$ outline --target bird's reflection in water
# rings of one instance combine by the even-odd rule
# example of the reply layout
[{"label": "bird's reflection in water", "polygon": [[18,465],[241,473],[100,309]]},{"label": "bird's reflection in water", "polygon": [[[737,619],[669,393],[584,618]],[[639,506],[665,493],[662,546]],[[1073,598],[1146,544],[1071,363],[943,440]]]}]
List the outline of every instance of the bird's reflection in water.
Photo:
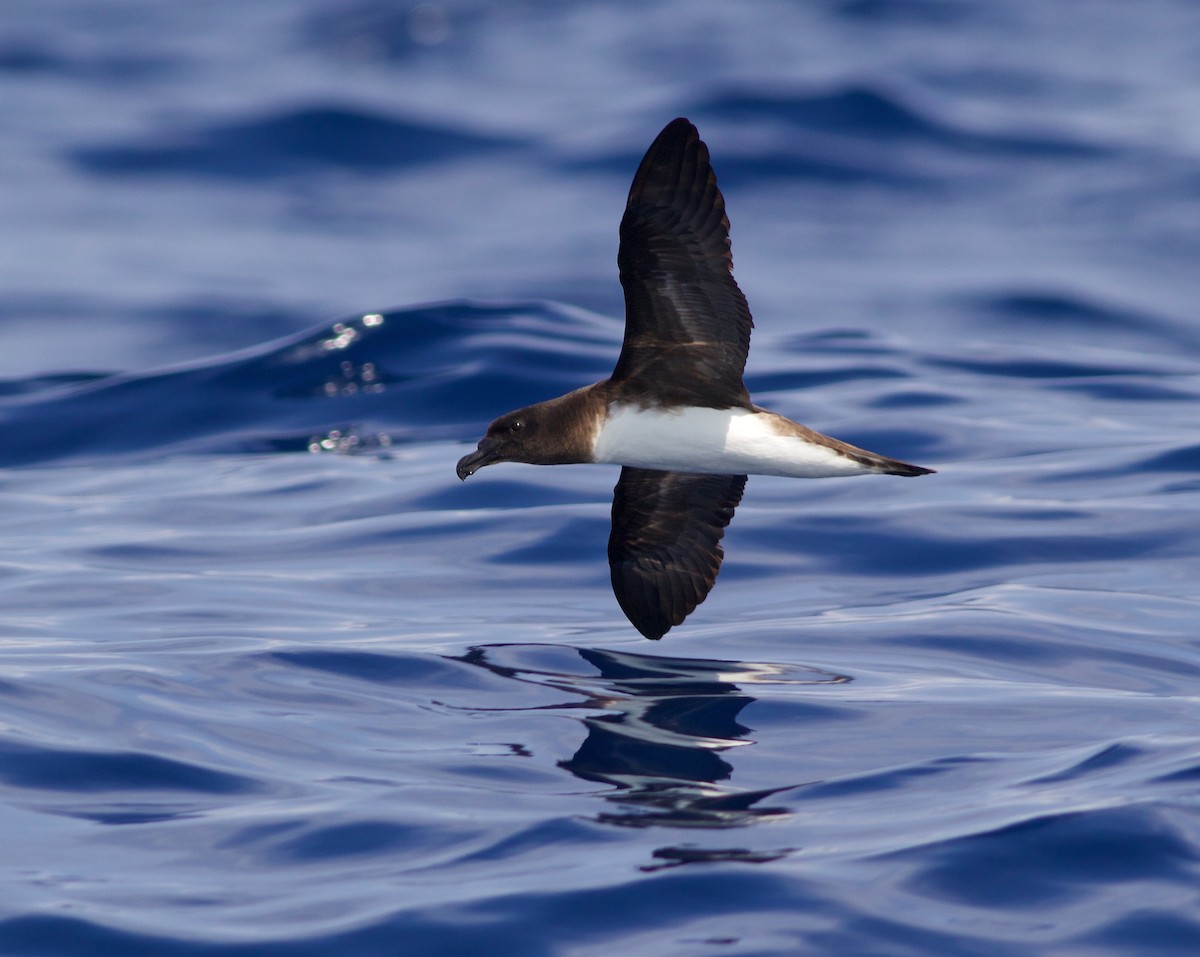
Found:
[{"label": "bird's reflection in water", "polygon": [[[773,795],[800,784],[763,790],[740,789],[729,783],[734,768],[722,755],[731,749],[752,744],[751,729],[737,721],[741,711],[756,698],[745,689],[761,684],[818,685],[842,683],[851,679],[831,672],[772,664],[685,658],[547,645],[496,645],[475,647],[458,659],[516,680],[535,683],[572,694],[571,702],[549,707],[602,711],[582,719],[588,733],[573,757],[558,763],[580,779],[613,786],[607,800],[620,807],[597,816],[604,823],[629,827],[667,826],[706,829],[740,827],[789,814],[786,808],[762,803]],[[732,849],[664,848],[654,854],[661,862],[647,869],[671,867],[700,860],[771,860],[788,851],[754,852]],[[584,673],[574,670],[580,659],[592,667]]]}]

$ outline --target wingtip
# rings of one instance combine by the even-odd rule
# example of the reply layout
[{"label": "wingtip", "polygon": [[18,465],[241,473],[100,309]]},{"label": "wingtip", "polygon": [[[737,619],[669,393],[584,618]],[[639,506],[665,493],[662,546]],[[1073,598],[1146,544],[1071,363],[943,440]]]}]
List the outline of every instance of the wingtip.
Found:
[{"label": "wingtip", "polygon": [[646,166],[648,160],[651,164],[671,162],[682,156],[693,143],[700,141],[699,132],[696,126],[685,117],[680,116],[675,118],[663,127],[648,149],[643,159],[643,167],[650,168]]},{"label": "wingtip", "polygon": [[642,636],[651,640],[660,640],[677,622],[673,622],[665,615],[657,596],[627,592],[621,586],[621,582],[614,567],[613,572],[614,594],[621,609],[627,619]]},{"label": "wingtip", "polygon": [[687,117],[679,116],[669,122],[664,128],[662,132],[673,131],[680,131],[680,130],[699,133],[696,127]]}]

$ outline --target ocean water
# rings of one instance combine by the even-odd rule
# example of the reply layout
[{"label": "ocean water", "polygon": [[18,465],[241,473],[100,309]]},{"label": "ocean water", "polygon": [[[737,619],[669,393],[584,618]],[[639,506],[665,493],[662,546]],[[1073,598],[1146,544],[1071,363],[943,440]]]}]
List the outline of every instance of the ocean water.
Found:
[{"label": "ocean water", "polygon": [[[0,13],[0,431],[0,955],[85,955],[850,955],[854,957],[1192,955],[1200,946],[1200,8],[1190,2],[896,0],[445,3],[9,0]],[[659,643],[638,637],[612,599],[605,556],[614,469],[500,466],[459,484],[453,467],[495,415],[607,375],[622,337],[615,231],[636,161],[661,126],[679,114],[699,124],[727,198],[737,275],[758,322],[746,380],[760,403],[851,442],[938,469],[931,478],[806,482],[753,476],[725,540],[727,561],[710,599]]]}]

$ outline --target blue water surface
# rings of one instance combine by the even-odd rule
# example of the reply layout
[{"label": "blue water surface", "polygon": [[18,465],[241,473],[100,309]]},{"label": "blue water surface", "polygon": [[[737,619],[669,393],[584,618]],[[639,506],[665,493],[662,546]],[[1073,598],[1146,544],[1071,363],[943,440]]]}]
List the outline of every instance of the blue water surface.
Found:
[{"label": "blue water surface", "polygon": [[[906,0],[436,3],[10,0],[0,14],[0,208],[0,527],[0,955],[521,955],[1188,956],[1200,950],[1200,415],[1200,8],[1185,0],[1067,3]],[[494,415],[606,376],[622,339],[615,233],[632,170],[654,134],[677,114],[700,125],[728,202],[738,277],[758,322],[746,378],[759,403],[858,445],[939,469],[931,478],[812,482],[753,476],[726,538],[726,564],[711,598],[659,644],[638,637],[612,599],[605,556],[614,469],[501,466],[459,484],[453,467]]]}]

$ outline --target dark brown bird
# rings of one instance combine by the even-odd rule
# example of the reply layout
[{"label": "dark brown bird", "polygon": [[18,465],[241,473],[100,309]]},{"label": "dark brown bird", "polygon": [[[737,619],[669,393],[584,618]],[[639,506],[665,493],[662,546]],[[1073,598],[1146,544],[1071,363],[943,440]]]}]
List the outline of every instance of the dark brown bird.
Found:
[{"label": "dark brown bird", "polygon": [[614,592],[623,611],[642,635],[656,640],[684,619],[711,591],[723,558],[721,539],[741,499],[748,473],[813,478],[878,473],[913,477],[933,471],[854,447],[754,405],[742,380],[753,323],[747,302],[733,278],[728,221],[706,147],[691,122],[680,117],[667,125],[649,148],[634,177],[620,229],[619,268],[626,304],[625,340],[610,378],[495,419],[475,451],[459,460],[456,473],[464,480],[484,466],[506,461],[536,464],[611,463],[623,466],[614,494],[608,553]]}]

